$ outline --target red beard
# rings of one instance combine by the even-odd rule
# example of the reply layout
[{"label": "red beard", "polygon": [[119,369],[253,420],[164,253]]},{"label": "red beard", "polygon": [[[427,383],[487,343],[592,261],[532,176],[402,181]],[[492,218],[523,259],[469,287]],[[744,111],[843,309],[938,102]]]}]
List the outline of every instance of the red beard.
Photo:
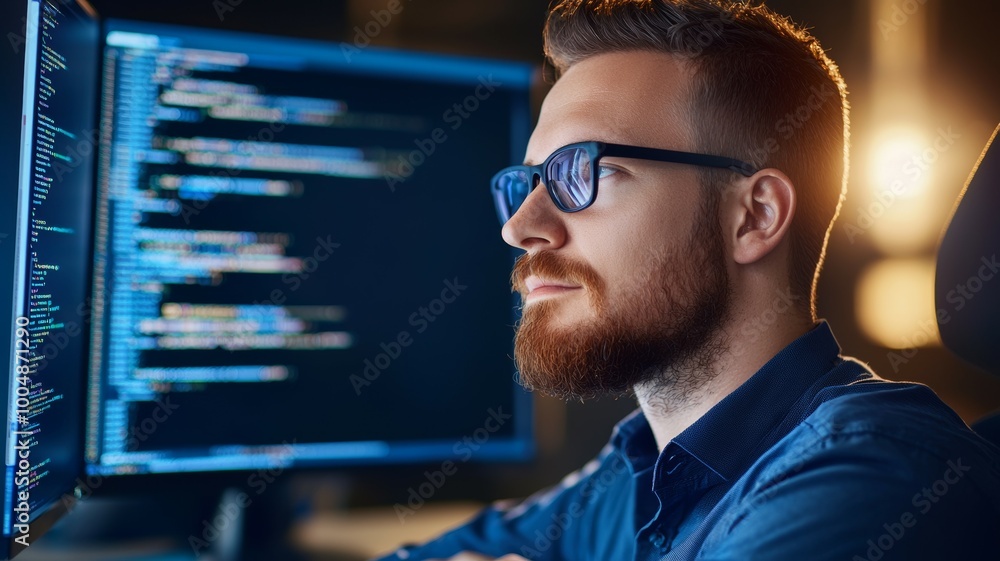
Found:
[{"label": "red beard", "polygon": [[550,251],[522,255],[515,264],[512,276],[513,288],[525,296],[524,280],[532,274],[548,279],[582,286],[587,294],[593,318],[571,326],[556,326],[556,318],[560,303],[546,297],[525,307],[515,338],[515,358],[522,384],[525,388],[564,399],[586,399],[604,395],[620,396],[630,393],[637,384],[652,384],[683,392],[699,383],[689,369],[683,381],[663,374],[671,367],[683,362],[697,365],[719,350],[710,343],[728,311],[730,291],[721,232],[715,211],[705,209],[686,244],[672,250],[664,251],[647,267],[632,277],[633,287],[615,302],[609,302],[605,284],[596,271],[587,264],[572,262]]}]

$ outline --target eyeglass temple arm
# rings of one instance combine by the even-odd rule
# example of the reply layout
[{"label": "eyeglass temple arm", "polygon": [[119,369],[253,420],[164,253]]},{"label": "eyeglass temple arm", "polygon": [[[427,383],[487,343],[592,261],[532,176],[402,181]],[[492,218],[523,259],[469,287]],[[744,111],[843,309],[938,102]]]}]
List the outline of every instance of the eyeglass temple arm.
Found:
[{"label": "eyeglass temple arm", "polygon": [[741,174],[747,177],[754,175],[758,170],[751,164],[735,159],[717,156],[670,150],[609,144],[604,144],[602,152],[605,156],[630,157],[651,160],[727,169]]}]

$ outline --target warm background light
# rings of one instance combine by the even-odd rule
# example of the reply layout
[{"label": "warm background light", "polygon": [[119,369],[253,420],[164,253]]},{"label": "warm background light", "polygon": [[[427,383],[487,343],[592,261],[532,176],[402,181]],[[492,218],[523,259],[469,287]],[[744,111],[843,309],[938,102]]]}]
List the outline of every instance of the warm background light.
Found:
[{"label": "warm background light", "polygon": [[902,349],[941,344],[935,317],[934,296],[935,263],[933,259],[885,259],[877,262],[863,272],[857,286],[856,305],[856,314],[863,332],[878,344],[887,348]]},{"label": "warm background light", "polygon": [[870,36],[872,48],[872,104],[875,120],[867,126],[870,132],[863,143],[861,164],[867,168],[856,223],[868,235],[867,240],[883,256],[863,272],[854,291],[857,320],[862,332],[875,343],[888,348],[907,348],[932,344],[939,339],[934,321],[934,262],[931,255],[941,227],[936,219],[940,204],[935,188],[935,166],[945,145],[935,135],[929,109],[927,79],[927,50],[928,22],[925,10],[919,7],[911,13],[901,13],[895,0],[873,0],[870,5]]},{"label": "warm background light", "polygon": [[[910,198],[898,198],[887,208],[881,217],[873,219],[870,230],[872,243],[882,252],[890,256],[908,256],[926,253],[934,248],[937,241],[942,213],[945,209],[936,197],[923,196]],[[876,201],[869,205],[869,209],[878,211],[880,203]]]},{"label": "warm background light", "polygon": [[874,152],[871,157],[869,179],[878,192],[890,191],[893,198],[911,199],[925,195],[929,185],[932,170],[923,160],[925,151],[932,143],[923,130],[912,126],[898,126],[894,128],[883,129],[874,141]]}]

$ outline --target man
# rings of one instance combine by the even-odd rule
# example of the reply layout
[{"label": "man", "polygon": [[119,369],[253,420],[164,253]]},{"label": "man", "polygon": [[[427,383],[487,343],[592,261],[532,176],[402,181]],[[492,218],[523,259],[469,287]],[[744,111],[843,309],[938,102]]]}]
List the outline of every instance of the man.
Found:
[{"label": "man", "polygon": [[816,317],[814,293],[829,234],[846,191],[847,93],[837,67],[805,31],[765,8],[720,0],[563,0],[553,7],[546,26],[546,53],[560,75],[545,101],[523,165],[502,170],[492,184],[507,243],[524,250],[511,278],[523,299],[523,318],[515,338],[515,356],[522,381],[528,388],[569,399],[634,392],[641,408],[620,423],[601,456],[559,484],[518,504],[494,504],[465,525],[428,544],[402,549],[386,559],[473,559],[606,560],[655,559],[764,560],[1000,559],[1000,451],[977,436],[924,385],[886,382],[852,359],[843,357],[828,325]]}]

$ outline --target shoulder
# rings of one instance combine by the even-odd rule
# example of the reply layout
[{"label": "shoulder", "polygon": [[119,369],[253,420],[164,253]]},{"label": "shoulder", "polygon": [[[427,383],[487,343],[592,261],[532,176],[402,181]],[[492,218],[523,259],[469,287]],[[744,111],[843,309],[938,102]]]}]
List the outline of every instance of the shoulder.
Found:
[{"label": "shoulder", "polygon": [[[977,559],[977,552],[996,547],[995,528],[1000,521],[1000,450],[977,435],[927,387],[919,384],[890,382],[871,375],[851,384],[818,392],[796,418],[786,420],[795,426],[748,469],[732,488],[733,507],[716,533],[719,543],[756,559],[795,558],[788,548],[822,545],[825,558],[879,558],[893,548],[893,558],[917,558],[927,552],[944,555],[948,551],[965,551]],[[765,541],[758,536],[764,529],[785,528]],[[797,540],[794,536],[811,536],[810,540]]]},{"label": "shoulder", "polygon": [[863,365],[849,358],[840,367],[861,369],[865,372],[854,383],[826,388],[816,394],[799,426],[787,436],[803,447],[811,447],[818,451],[839,446],[884,446],[885,455],[900,455],[900,460],[911,463],[921,458],[952,459],[964,453],[994,464],[1000,460],[1000,449],[973,432],[966,423],[927,386],[917,383],[888,381],[873,374]]},{"label": "shoulder", "polygon": [[[854,504],[876,510],[924,506],[924,491],[931,489],[931,499],[949,492],[952,498],[941,511],[1000,512],[1000,449],[975,433],[927,386],[915,383],[887,381],[869,373],[855,383],[824,389],[815,395],[801,418],[789,421],[797,423],[787,435],[762,455],[741,481],[747,499],[800,489],[812,485],[827,496],[850,492]],[[853,361],[845,361],[845,367],[865,367]]]}]

